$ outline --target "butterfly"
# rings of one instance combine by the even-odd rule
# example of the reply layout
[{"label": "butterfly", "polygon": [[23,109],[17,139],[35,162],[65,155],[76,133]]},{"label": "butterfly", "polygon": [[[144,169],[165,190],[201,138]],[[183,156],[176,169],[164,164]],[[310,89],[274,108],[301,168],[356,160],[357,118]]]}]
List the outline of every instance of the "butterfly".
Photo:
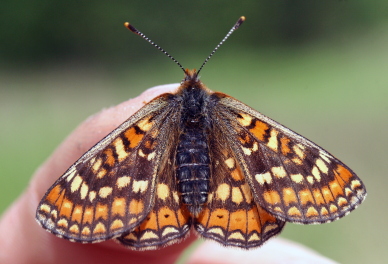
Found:
[{"label": "butterfly", "polygon": [[219,47],[244,21],[246,17],[241,17],[207,59],[198,71],[185,69],[171,56],[127,22],[126,27],[146,40],[165,53],[183,69],[185,76],[176,92],[162,94],[148,103],[83,155],[49,188],[37,208],[36,219],[43,228],[56,235],[74,242],[89,243],[114,239],[128,248],[143,250],[155,249],[178,242],[188,235],[192,227],[201,237],[214,240],[225,246],[232,246],[245,249],[261,246],[265,241],[281,232],[286,222],[311,224],[331,222],[346,215],[360,204],[366,196],[366,190],[362,182],[350,168],[319,146],[230,96],[209,90],[198,78],[198,72]]}]

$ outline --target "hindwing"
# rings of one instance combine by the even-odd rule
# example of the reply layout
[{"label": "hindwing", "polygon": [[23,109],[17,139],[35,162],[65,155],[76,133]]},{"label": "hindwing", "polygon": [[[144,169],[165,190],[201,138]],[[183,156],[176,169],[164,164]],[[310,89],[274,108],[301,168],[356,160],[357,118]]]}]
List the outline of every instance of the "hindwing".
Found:
[{"label": "hindwing", "polygon": [[213,121],[212,131],[209,135],[209,148],[210,150],[212,178],[210,180],[210,190],[207,203],[200,214],[195,219],[194,225],[198,233],[203,237],[212,239],[226,246],[234,246],[247,249],[260,246],[271,237],[281,232],[285,223],[267,212],[261,206],[257,204],[253,198],[252,192],[239,163],[236,158],[227,137],[225,132],[226,126],[223,126],[220,120]]}]

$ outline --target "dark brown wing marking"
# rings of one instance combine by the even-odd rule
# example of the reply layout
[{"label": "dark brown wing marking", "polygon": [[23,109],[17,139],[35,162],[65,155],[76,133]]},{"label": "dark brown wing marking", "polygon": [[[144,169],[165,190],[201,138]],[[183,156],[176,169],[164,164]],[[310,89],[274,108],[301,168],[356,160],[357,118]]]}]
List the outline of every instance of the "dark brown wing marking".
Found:
[{"label": "dark brown wing marking", "polygon": [[153,205],[157,172],[161,155],[165,150],[166,139],[165,141],[166,130],[170,128],[175,112],[169,108],[168,95],[162,95],[145,106],[87,152],[61,177],[54,184],[45,195],[39,205],[36,216],[39,223],[47,230],[61,237],[78,242],[94,242],[108,239],[133,229],[141,223],[151,211]]},{"label": "dark brown wing marking", "polygon": [[[149,214],[136,229],[117,238],[118,242],[132,249],[143,250],[155,249],[176,243],[185,238],[191,226],[191,217],[185,205],[181,204],[177,188],[177,183],[175,177],[175,165],[174,161],[175,157],[176,143],[177,134],[180,130],[175,127],[169,127],[168,138],[165,139],[170,143],[165,146],[164,153],[161,158],[160,162],[161,164],[158,171],[156,179],[157,185],[155,191],[155,202],[153,208]],[[171,122],[171,126],[176,126],[178,122]]]},{"label": "dark brown wing marking", "polygon": [[260,246],[271,237],[281,232],[285,223],[277,219],[266,211],[254,201],[252,193],[239,164],[233,154],[234,153],[226,139],[223,135],[226,128],[221,122],[214,125],[209,141],[212,160],[212,175],[208,202],[201,213],[195,220],[194,224],[196,229],[201,236],[212,239],[226,246],[234,246],[247,249]]},{"label": "dark brown wing marking", "polygon": [[229,139],[233,144],[243,171],[252,190],[255,201],[272,214],[285,221],[297,222],[305,224],[329,222],[344,216],[359,205],[365,197],[366,193],[365,188],[360,179],[345,165],[326,151],[310,141],[247,106],[233,98],[219,93],[215,94],[221,98],[218,113],[225,120],[227,126],[233,129]]}]

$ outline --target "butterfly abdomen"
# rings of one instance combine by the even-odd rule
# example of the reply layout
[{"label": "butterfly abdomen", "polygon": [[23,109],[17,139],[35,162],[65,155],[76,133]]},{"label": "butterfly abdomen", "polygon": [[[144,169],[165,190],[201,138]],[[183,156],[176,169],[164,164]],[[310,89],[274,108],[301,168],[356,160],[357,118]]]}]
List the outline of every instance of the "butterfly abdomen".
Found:
[{"label": "butterfly abdomen", "polygon": [[198,215],[202,209],[202,205],[207,202],[207,198],[209,190],[210,166],[209,150],[206,134],[207,125],[206,124],[206,118],[203,112],[205,102],[206,94],[200,87],[190,87],[185,90],[182,95],[185,99],[182,107],[181,130],[176,156],[176,175],[182,202],[187,205],[190,212],[194,215]]},{"label": "butterfly abdomen", "polygon": [[202,205],[206,203],[209,189],[209,183],[210,173],[208,149],[204,135],[191,131],[192,132],[185,133],[180,136],[180,142],[178,146],[176,160],[177,170],[176,174],[178,183],[178,188],[181,195],[182,202],[187,205],[189,210],[192,214],[197,215],[202,209]]}]

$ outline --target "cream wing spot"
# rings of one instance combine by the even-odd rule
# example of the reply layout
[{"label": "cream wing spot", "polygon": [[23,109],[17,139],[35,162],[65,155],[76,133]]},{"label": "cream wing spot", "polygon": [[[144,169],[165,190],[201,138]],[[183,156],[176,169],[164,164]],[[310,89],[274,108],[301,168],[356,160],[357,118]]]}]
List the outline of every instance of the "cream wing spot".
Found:
[{"label": "cream wing spot", "polygon": [[278,137],[277,139],[278,134],[277,130],[273,129],[272,128],[270,135],[270,137],[268,141],[267,146],[273,150],[273,151],[277,152],[278,150]]},{"label": "cream wing spot", "polygon": [[89,227],[84,227],[81,232],[81,234],[87,236],[88,234],[89,236],[91,232]]},{"label": "cream wing spot", "polygon": [[305,150],[305,146],[304,145],[299,143],[299,144],[296,145],[302,150]]},{"label": "cream wing spot", "polygon": [[68,227],[68,221],[65,219],[64,218],[60,219],[57,223],[57,227],[58,226],[66,228]]},{"label": "cream wing spot", "polygon": [[253,241],[259,241],[260,239],[260,237],[256,234],[258,233],[254,233],[249,237],[248,241],[250,242]]},{"label": "cream wing spot", "polygon": [[121,176],[123,177],[119,177],[116,182],[116,186],[120,189],[124,188],[124,187],[128,186],[131,180],[131,177],[127,176]]},{"label": "cream wing spot", "polygon": [[293,148],[294,151],[299,158],[303,160],[305,157],[305,155],[303,151],[304,148],[303,145],[297,144],[298,145],[294,145]]},{"label": "cream wing spot", "polygon": [[82,200],[85,199],[88,193],[89,189],[88,185],[84,182],[83,182],[81,186],[80,192],[80,196]]},{"label": "cream wing spot", "polygon": [[163,200],[165,200],[170,196],[170,192],[169,188],[166,184],[162,183],[160,183],[159,185],[158,183],[157,190],[157,197]]},{"label": "cream wing spot", "polygon": [[245,238],[244,237],[240,232],[236,231],[229,235],[227,239],[234,239],[238,240],[245,241]]},{"label": "cream wing spot", "polygon": [[223,201],[226,201],[230,195],[230,185],[229,185],[225,183],[219,185],[216,192],[217,194],[217,198]]},{"label": "cream wing spot", "polygon": [[345,189],[345,195],[348,196],[352,194],[353,193],[352,190],[350,190],[347,186]]},{"label": "cream wing spot", "polygon": [[94,234],[99,233],[104,233],[106,232],[106,228],[104,224],[100,222],[98,222],[95,227],[93,231]]},{"label": "cream wing spot", "polygon": [[111,230],[122,228],[124,225],[124,223],[119,219],[117,219],[113,221],[110,227]]},{"label": "cream wing spot", "polygon": [[253,199],[251,190],[248,184],[246,182],[245,184],[241,186],[241,189],[243,194],[245,198],[245,202],[250,203],[251,203]]},{"label": "cream wing spot", "polygon": [[213,198],[213,194],[211,192],[210,194],[209,192],[208,197],[207,199],[209,200],[207,200],[209,204],[211,203]]},{"label": "cream wing spot", "polygon": [[301,159],[296,157],[294,157],[293,159],[292,157],[292,161],[296,164],[298,165],[302,165],[303,163]]},{"label": "cream wing spot", "polygon": [[129,233],[129,234],[125,236],[125,239],[132,240],[136,241],[137,239],[137,238],[133,233]]},{"label": "cream wing spot", "polygon": [[309,183],[312,184],[314,183],[314,177],[310,176],[307,176],[306,178]]},{"label": "cream wing spot", "polygon": [[144,181],[142,180],[138,181],[134,180],[132,184],[132,190],[134,193],[138,193],[138,192],[142,193],[146,191],[148,186],[148,181]]},{"label": "cream wing spot", "polygon": [[296,182],[294,183],[302,184],[303,182],[303,176],[300,174],[291,174],[290,176],[292,181]]},{"label": "cream wing spot", "polygon": [[339,197],[337,201],[338,205],[342,207],[348,204],[348,202],[345,198],[341,197]]},{"label": "cream wing spot", "polygon": [[98,173],[97,172],[100,168],[102,164],[102,159],[97,159],[98,160],[93,163],[93,161],[96,159],[93,159],[92,161],[91,159],[92,168],[94,172],[94,173]]},{"label": "cream wing spot", "polygon": [[286,176],[287,174],[284,168],[285,167],[279,166],[281,167],[272,167],[271,170],[274,176],[278,178],[282,178]]},{"label": "cream wing spot", "polygon": [[330,159],[325,153],[321,151],[320,154],[320,158],[327,162],[329,165],[331,161]]},{"label": "cream wing spot", "polygon": [[232,201],[238,204],[239,204],[244,201],[243,195],[242,194],[239,188],[240,187],[233,187],[232,190]]},{"label": "cream wing spot", "polygon": [[325,215],[323,216],[328,215],[329,212],[328,211],[325,207],[322,207],[321,209],[321,213],[320,211],[321,215]]},{"label": "cream wing spot", "polygon": [[300,216],[302,215],[300,211],[297,207],[293,206],[289,208],[287,213],[290,215],[295,216]]},{"label": "cream wing spot", "polygon": [[157,155],[155,154],[157,153],[153,152],[149,154],[148,153],[147,160],[150,161]]},{"label": "cream wing spot", "polygon": [[227,158],[229,159],[225,160],[225,163],[229,169],[233,169],[235,166],[235,162],[233,158]]},{"label": "cream wing spot", "polygon": [[316,164],[319,169],[324,173],[327,174],[328,172],[328,168],[324,162],[320,159],[318,159],[317,161],[316,159]]},{"label": "cream wing spot", "polygon": [[142,120],[137,124],[140,129],[146,132],[153,126],[153,122],[150,122],[149,119],[148,117],[148,119],[144,119]]},{"label": "cream wing spot", "polygon": [[353,190],[361,186],[361,184],[359,180],[353,180],[351,183],[351,187]]},{"label": "cream wing spot", "polygon": [[99,191],[99,193],[98,193],[101,198],[106,198],[111,194],[113,189],[111,188],[113,187],[106,186],[105,187],[101,187]]},{"label": "cream wing spot", "polygon": [[103,168],[104,169],[100,169],[100,170],[97,174],[97,178],[102,178],[106,175],[107,171]]},{"label": "cream wing spot", "polygon": [[71,192],[73,192],[77,191],[80,187],[81,184],[83,180],[82,181],[82,176],[81,178],[78,174],[76,177],[75,176],[71,184]]},{"label": "cream wing spot", "polygon": [[179,202],[179,196],[177,192],[175,190],[172,194],[175,202],[178,204]]},{"label": "cream wing spot", "polygon": [[261,185],[264,185],[266,183],[271,184],[272,180],[272,176],[270,172],[267,172],[263,174],[256,174],[255,177],[256,181]]},{"label": "cream wing spot", "polygon": [[162,234],[162,238],[163,237],[170,234],[179,233],[179,230],[175,229],[177,228],[171,227],[167,227],[163,230]]},{"label": "cream wing spot", "polygon": [[51,214],[51,216],[55,219],[57,219],[58,215],[58,211],[56,210],[52,210],[50,214]]},{"label": "cream wing spot", "polygon": [[254,153],[255,152],[259,149],[257,141],[256,143],[255,141],[251,149]]},{"label": "cream wing spot", "polygon": [[313,207],[311,206],[307,209],[306,216],[309,217],[314,217],[319,216],[319,215],[318,211]]},{"label": "cream wing spot", "polygon": [[96,192],[94,191],[90,191],[89,194],[89,198],[90,202],[94,202],[92,201],[94,200],[96,196]]},{"label": "cream wing spot", "polygon": [[318,168],[316,167],[318,166],[314,166],[311,172],[315,179],[319,182],[321,180],[321,176]]},{"label": "cream wing spot", "polygon": [[337,206],[336,206],[332,204],[331,204],[329,208],[330,212],[333,213],[337,212],[338,210]]},{"label": "cream wing spot", "polygon": [[150,231],[146,231],[140,238],[139,240],[155,239],[158,239],[157,233],[156,235],[154,232]]},{"label": "cream wing spot", "polygon": [[146,156],[146,154],[142,151],[144,150],[140,149],[138,151],[138,155],[141,157],[145,158]]},{"label": "cream wing spot", "polygon": [[66,179],[67,182],[70,182],[73,178],[75,175],[77,171],[76,170],[74,166],[68,173]]},{"label": "cream wing spot", "polygon": [[75,233],[79,233],[79,228],[77,224],[73,224],[69,229],[70,232]]},{"label": "cream wing spot", "polygon": [[251,149],[247,148],[242,146],[243,147],[241,147],[245,155],[250,156],[252,153]]},{"label": "cream wing spot", "polygon": [[267,233],[274,229],[278,228],[278,225],[276,224],[272,224],[274,225],[270,225],[266,226],[265,230],[264,228],[264,233]]},{"label": "cream wing spot", "polygon": [[238,118],[239,123],[243,126],[245,127],[250,125],[252,121],[252,117],[249,115],[243,113],[239,113],[239,114],[241,117],[242,118]]},{"label": "cream wing spot", "polygon": [[216,228],[212,228],[208,230],[209,233],[213,233],[218,235],[222,237],[225,237],[225,235],[222,229],[218,227],[214,227]]},{"label": "cream wing spot", "polygon": [[42,204],[39,209],[44,212],[47,213],[49,213],[51,211],[51,207],[50,206],[46,204]]},{"label": "cream wing spot", "polygon": [[119,136],[113,143],[113,144],[115,147],[115,152],[117,153],[119,162],[120,161],[123,161],[129,155],[125,150],[125,148],[122,140]]}]

